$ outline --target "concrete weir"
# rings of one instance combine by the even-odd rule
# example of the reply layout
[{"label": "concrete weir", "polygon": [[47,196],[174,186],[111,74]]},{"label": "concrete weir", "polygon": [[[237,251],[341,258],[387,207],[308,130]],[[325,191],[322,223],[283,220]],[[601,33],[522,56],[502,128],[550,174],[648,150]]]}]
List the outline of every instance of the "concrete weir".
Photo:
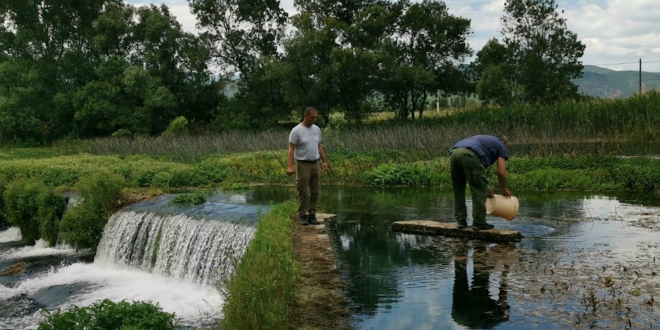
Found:
[{"label": "concrete weir", "polygon": [[414,220],[412,221],[397,221],[392,224],[392,229],[395,231],[413,234],[439,236],[460,237],[495,242],[517,242],[521,240],[522,236],[520,232],[516,231],[496,229],[482,230],[475,230],[470,227],[459,229],[457,224],[423,220]]}]

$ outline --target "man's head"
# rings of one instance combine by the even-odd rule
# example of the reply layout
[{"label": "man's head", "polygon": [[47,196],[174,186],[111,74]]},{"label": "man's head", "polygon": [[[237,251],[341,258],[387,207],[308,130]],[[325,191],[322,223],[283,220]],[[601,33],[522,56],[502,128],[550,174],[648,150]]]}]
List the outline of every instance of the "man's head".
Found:
[{"label": "man's head", "polygon": [[508,143],[508,140],[506,136],[502,134],[501,134],[497,136],[504,144],[506,147]]},{"label": "man's head", "polygon": [[318,116],[318,112],[316,108],[310,106],[310,107],[305,108],[304,113],[303,120],[302,124],[307,127],[311,126],[315,123]]}]

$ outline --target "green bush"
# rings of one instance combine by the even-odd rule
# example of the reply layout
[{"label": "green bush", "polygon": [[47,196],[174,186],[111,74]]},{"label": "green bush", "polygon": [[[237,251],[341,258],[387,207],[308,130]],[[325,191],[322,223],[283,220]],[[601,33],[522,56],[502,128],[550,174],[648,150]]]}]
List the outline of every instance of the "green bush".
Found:
[{"label": "green bush", "polygon": [[5,205],[4,193],[6,189],[7,181],[6,177],[2,175],[0,175],[0,231],[3,231],[9,228],[11,225],[7,220],[5,213],[6,208]]},{"label": "green bush", "polygon": [[61,224],[61,233],[62,239],[78,249],[91,249],[94,253],[97,246],[101,239],[104,228],[109,218],[118,207],[121,196],[121,191],[125,184],[124,178],[116,174],[98,173],[91,176],[83,178],[75,185],[82,198],[82,202],[78,205],[64,214]]},{"label": "green bush", "polygon": [[162,134],[162,136],[170,136],[183,135],[189,133],[188,125],[188,121],[184,116],[179,116],[172,120],[166,129]]},{"label": "green bush", "polygon": [[66,199],[62,196],[57,194],[51,189],[45,189],[37,198],[38,210],[37,217],[39,221],[39,230],[42,238],[47,241],[49,246],[53,246],[57,241],[59,234],[59,227],[60,221],[66,208]]},{"label": "green bush", "polygon": [[124,301],[116,303],[107,299],[86,307],[80,307],[74,306],[71,310],[64,312],[58,310],[54,312],[48,313],[46,320],[40,322],[38,330],[85,330],[92,329],[115,330],[177,330],[184,329],[175,317],[175,315],[165,312],[159,306],[146,302],[137,302],[129,303]]},{"label": "green bush", "polygon": [[20,228],[22,236],[22,243],[30,245],[34,244],[37,239],[42,238],[48,242],[51,246],[56,243],[58,235],[58,227],[60,218],[65,208],[65,198],[56,194],[53,189],[46,186],[43,182],[34,180],[15,180],[8,184],[4,192],[5,214],[9,223]]},{"label": "green bush", "polygon": [[36,197],[40,194],[44,187],[41,183],[34,181],[29,181],[15,180],[8,184],[4,194],[7,221],[21,230],[23,244],[33,245],[39,237],[39,222],[37,217],[38,209],[38,205]]}]

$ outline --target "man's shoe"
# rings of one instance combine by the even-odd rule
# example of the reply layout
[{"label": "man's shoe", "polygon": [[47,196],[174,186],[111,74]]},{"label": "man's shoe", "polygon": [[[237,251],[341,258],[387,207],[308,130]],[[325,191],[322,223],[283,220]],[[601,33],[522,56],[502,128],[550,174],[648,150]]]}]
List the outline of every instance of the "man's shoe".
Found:
[{"label": "man's shoe", "polygon": [[463,229],[467,227],[467,223],[465,222],[459,222],[458,225],[458,229]]},{"label": "man's shoe", "polygon": [[320,223],[317,219],[315,214],[309,214],[307,217],[307,221],[308,221],[310,225],[319,225]]},{"label": "man's shoe", "polygon": [[301,225],[306,226],[308,225],[308,216],[306,215],[300,215],[300,221]]},{"label": "man's shoe", "polygon": [[484,230],[493,229],[494,227],[495,226],[487,223],[482,223],[484,224],[473,224],[472,227],[475,230]]}]

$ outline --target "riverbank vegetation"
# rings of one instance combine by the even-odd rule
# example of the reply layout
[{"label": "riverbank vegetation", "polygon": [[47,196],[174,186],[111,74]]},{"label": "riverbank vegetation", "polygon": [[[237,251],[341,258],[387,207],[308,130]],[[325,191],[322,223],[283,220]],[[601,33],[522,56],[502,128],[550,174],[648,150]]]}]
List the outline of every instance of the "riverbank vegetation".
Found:
[{"label": "riverbank vegetation", "polygon": [[295,280],[298,276],[299,269],[294,261],[293,246],[294,225],[291,218],[297,206],[292,202],[275,206],[271,212],[261,217],[254,237],[236,268],[236,273],[226,284],[225,288],[228,295],[226,304],[223,310],[224,316],[219,329],[243,330],[264,329],[289,329],[294,315],[290,315],[295,301]]}]

